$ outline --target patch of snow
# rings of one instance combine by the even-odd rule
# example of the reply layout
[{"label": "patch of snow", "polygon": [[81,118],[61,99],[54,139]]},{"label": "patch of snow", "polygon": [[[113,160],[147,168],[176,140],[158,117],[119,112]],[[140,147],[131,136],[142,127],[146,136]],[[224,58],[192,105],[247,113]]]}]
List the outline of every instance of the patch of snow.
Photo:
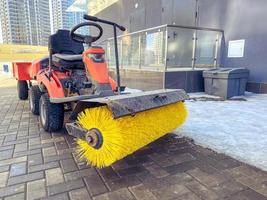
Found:
[{"label": "patch of snow", "polygon": [[194,139],[195,142],[200,145],[214,150],[220,153],[224,153],[234,158],[252,165],[267,171],[267,95],[261,94],[246,93],[246,95],[241,97],[245,99],[241,101],[236,100],[220,101],[206,101],[190,100],[186,102],[189,111],[189,115],[186,123],[174,132],[180,136],[185,136]]},{"label": "patch of snow", "polygon": [[125,93],[135,93],[142,92],[142,90],[136,89],[134,89],[126,87],[124,91],[122,92]]}]

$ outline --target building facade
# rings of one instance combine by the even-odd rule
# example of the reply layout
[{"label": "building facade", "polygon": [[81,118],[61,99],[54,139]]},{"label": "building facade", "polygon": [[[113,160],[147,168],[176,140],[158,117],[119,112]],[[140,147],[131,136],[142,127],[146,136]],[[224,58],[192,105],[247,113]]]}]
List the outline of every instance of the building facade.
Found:
[{"label": "building facade", "polygon": [[2,31],[3,43],[10,44],[19,44],[42,45],[46,45],[51,31],[50,17],[50,13],[49,4],[47,0],[11,0],[13,1],[5,0],[0,0],[0,18],[2,27]]},{"label": "building facade", "polygon": [[69,12],[68,9],[74,2],[74,0],[52,0],[52,7],[53,25],[53,32],[56,32],[56,30],[61,29],[65,29],[69,30],[75,25],[83,21],[83,16],[84,12]]},{"label": "building facade", "polygon": [[[115,21],[120,24],[124,25],[129,33],[165,24],[214,28],[223,30],[223,36],[221,44],[220,66],[225,67],[232,67],[230,68],[243,67],[250,69],[249,81],[247,87],[248,91],[263,93],[267,93],[267,69],[266,65],[267,31],[266,23],[267,11],[267,1],[265,0],[175,0],[118,0],[114,1],[96,0],[91,0],[88,6],[88,12],[106,19]],[[230,55],[230,43],[240,41],[242,46],[235,46],[235,51],[240,48],[243,52],[239,55]],[[111,37],[112,29],[106,26],[104,38]],[[90,11],[90,5],[93,5],[92,9]],[[205,55],[207,52],[203,52]]]}]

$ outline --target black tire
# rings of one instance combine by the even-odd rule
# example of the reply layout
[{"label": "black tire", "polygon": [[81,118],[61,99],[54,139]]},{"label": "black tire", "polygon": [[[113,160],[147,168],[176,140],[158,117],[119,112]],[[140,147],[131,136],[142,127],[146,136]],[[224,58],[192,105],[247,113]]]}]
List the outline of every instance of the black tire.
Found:
[{"label": "black tire", "polygon": [[39,115],[39,103],[42,93],[40,90],[38,85],[33,85],[35,86],[30,87],[29,92],[29,100],[30,108],[31,112],[35,115]]},{"label": "black tire", "polygon": [[45,131],[51,132],[60,130],[63,126],[64,120],[64,105],[62,104],[55,104],[50,102],[49,97],[47,93],[43,94],[42,94],[40,99],[39,106],[40,118],[39,116],[40,122]]},{"label": "black tire", "polygon": [[24,100],[28,99],[28,85],[27,81],[19,80],[18,80],[17,84],[17,88],[18,96],[20,100]]}]

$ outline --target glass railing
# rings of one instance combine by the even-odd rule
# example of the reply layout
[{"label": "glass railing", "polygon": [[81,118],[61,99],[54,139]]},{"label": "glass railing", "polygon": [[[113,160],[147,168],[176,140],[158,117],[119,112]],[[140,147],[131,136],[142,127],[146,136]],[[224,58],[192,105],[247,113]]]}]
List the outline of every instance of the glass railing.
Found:
[{"label": "glass railing", "polygon": [[[192,69],[215,68],[220,65],[220,58],[221,42],[223,34],[222,30],[206,28],[169,25],[165,25],[156,27],[120,36],[118,38],[118,44],[120,63],[120,67],[126,69],[136,69],[154,71],[166,71]],[[112,38],[103,41],[99,44],[106,50],[106,58],[110,67],[115,67],[114,42]]]}]

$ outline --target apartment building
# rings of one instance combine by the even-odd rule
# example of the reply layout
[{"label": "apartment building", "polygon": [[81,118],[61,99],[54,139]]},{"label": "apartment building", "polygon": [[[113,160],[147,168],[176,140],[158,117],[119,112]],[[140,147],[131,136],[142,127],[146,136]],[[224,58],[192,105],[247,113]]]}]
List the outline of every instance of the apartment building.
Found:
[{"label": "apartment building", "polygon": [[13,1],[5,0],[0,0],[0,16],[2,31],[3,43],[12,44],[19,44],[42,45],[46,45],[48,41],[48,38],[51,32],[50,13],[49,4],[47,0],[11,0]]}]

